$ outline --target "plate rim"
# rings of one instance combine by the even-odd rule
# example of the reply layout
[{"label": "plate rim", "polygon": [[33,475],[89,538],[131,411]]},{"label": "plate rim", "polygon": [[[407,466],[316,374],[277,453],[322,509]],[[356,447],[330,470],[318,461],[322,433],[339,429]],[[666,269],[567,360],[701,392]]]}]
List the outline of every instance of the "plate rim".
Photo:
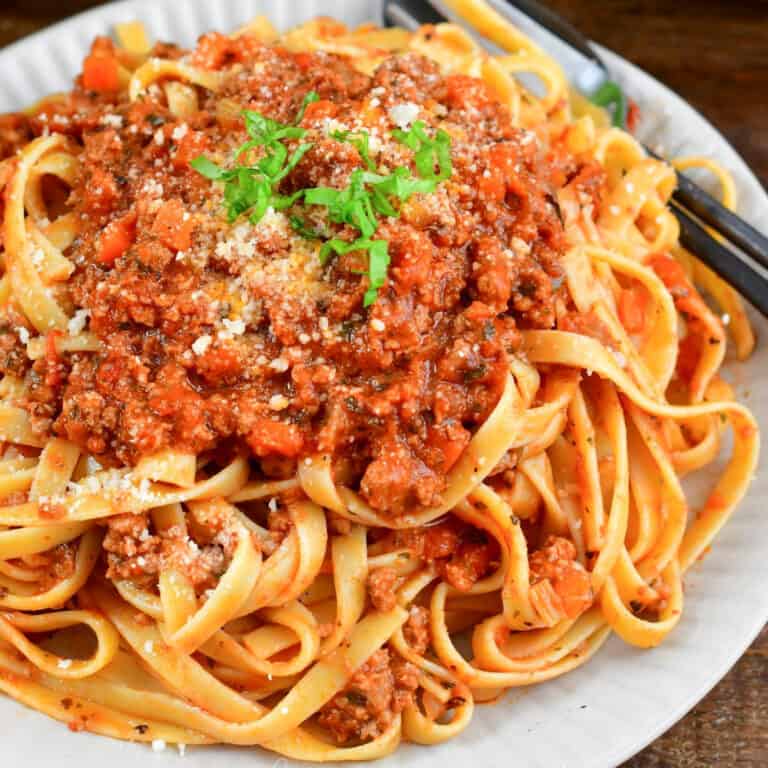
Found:
[{"label": "plate rim", "polygon": [[[713,671],[670,712],[664,712],[657,722],[649,726],[635,739],[603,755],[592,764],[593,768],[614,768],[646,748],[683,718],[717,686],[744,654],[768,621],[768,607],[763,614],[756,614],[748,630],[743,633],[727,658]],[[154,5],[198,5],[217,0],[123,0],[112,1],[86,9],[39,29],[28,33],[0,49],[0,62],[19,53],[26,47],[67,33],[82,23],[104,19],[106,27],[110,22],[109,17],[124,11],[134,17]],[[610,69],[616,69],[632,78],[644,79],[663,92],[665,99],[693,115],[708,126],[717,141],[718,148],[723,147],[736,161],[739,173],[748,181],[753,192],[758,192],[759,208],[768,216],[768,192],[745,159],[710,120],[678,93],[653,75],[611,49],[597,43],[592,43],[608,61]],[[741,504],[756,490],[750,488]],[[381,19],[375,10],[371,17]],[[25,705],[15,702],[18,707],[28,709]],[[15,108],[20,109],[27,105],[21,104]],[[370,0],[372,9],[375,2]]]}]

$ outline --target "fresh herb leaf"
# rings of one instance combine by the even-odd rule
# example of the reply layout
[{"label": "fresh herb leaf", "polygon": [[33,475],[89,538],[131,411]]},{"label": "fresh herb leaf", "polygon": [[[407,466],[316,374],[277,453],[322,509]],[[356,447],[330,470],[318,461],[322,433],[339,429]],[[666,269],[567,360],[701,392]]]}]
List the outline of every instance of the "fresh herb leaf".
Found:
[{"label": "fresh herb leaf", "polygon": [[372,242],[368,249],[369,253],[369,263],[368,267],[369,287],[364,296],[364,307],[367,307],[375,301],[378,295],[378,291],[383,285],[386,278],[390,260],[387,241],[381,240],[377,240]]},{"label": "fresh herb leaf", "polygon": [[313,229],[307,224],[309,223],[298,216],[294,215],[289,218],[290,225],[298,234],[307,239],[318,240],[323,238],[324,234]]},{"label": "fresh herb leaf", "polygon": [[328,208],[328,217],[332,222],[349,224],[359,230],[361,236],[351,243],[334,237],[322,245],[319,256],[324,265],[332,254],[341,255],[357,250],[366,251],[368,256],[367,274],[369,286],[365,293],[363,303],[366,308],[376,300],[379,290],[385,282],[390,261],[387,241],[370,239],[378,228],[377,216],[398,217],[400,212],[392,203],[393,198],[401,202],[407,201],[414,193],[433,193],[439,182],[451,176],[450,137],[443,131],[438,131],[434,139],[427,135],[424,122],[418,121],[409,132],[395,132],[395,136],[415,152],[414,160],[421,178],[415,178],[407,167],[397,167],[389,176],[377,173],[369,154],[369,135],[365,132],[335,132],[331,135],[338,140],[349,141],[355,145],[369,170],[357,168],[351,173],[348,186],[342,190],[324,187],[305,190],[304,201],[306,205],[320,205]]},{"label": "fresh herb leaf", "polygon": [[297,125],[301,123],[305,114],[307,107],[312,103],[319,101],[319,96],[317,92],[313,91],[309,91],[304,97],[295,121]]},{"label": "fresh herb leaf", "polygon": [[[251,223],[258,223],[270,207],[276,210],[283,210],[296,202],[304,191],[300,191],[288,196],[279,194],[278,185],[296,166],[313,144],[306,142],[300,144],[290,155],[284,140],[302,138],[307,131],[295,125],[284,125],[253,110],[244,110],[242,114],[249,139],[235,152],[235,160],[256,147],[264,147],[264,155],[252,165],[241,164],[232,169],[223,169],[204,156],[198,156],[191,161],[191,167],[210,180],[224,182],[224,198],[230,223],[247,212]],[[307,104],[317,100],[317,93],[311,92],[305,96],[297,123],[300,119]]]},{"label": "fresh herb leaf", "polygon": [[343,131],[337,130],[330,133],[331,137],[339,141],[350,143],[357,149],[358,153],[368,169],[373,172],[377,168],[370,155],[370,134],[366,131]]},{"label": "fresh herb leaf", "polygon": [[221,180],[226,178],[231,172],[224,169],[214,163],[209,159],[203,156],[199,156],[190,161],[191,167],[205,177],[211,180]]},{"label": "fresh herb leaf", "polygon": [[626,97],[620,86],[614,81],[608,80],[603,83],[591,97],[591,101],[598,106],[605,108],[610,113],[612,124],[617,127],[624,129],[626,126],[626,118],[628,106]]},{"label": "fresh herb leaf", "polygon": [[439,182],[451,177],[452,171],[452,166],[450,154],[450,136],[444,130],[438,130],[433,138],[427,134],[425,122],[417,119],[408,131],[397,129],[393,130],[393,135],[398,141],[414,151],[414,161],[420,176],[424,179],[431,179]]}]

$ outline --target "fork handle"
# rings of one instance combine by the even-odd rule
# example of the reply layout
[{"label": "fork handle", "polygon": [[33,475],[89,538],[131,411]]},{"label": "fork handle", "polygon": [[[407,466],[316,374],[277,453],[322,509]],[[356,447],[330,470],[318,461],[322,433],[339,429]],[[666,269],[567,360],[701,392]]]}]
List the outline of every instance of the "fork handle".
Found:
[{"label": "fork handle", "polygon": [[758,269],[735,252],[730,250],[715,239],[673,199],[670,203],[670,208],[677,218],[680,225],[680,243],[689,250],[753,304],[764,316],[768,318],[768,282]]}]

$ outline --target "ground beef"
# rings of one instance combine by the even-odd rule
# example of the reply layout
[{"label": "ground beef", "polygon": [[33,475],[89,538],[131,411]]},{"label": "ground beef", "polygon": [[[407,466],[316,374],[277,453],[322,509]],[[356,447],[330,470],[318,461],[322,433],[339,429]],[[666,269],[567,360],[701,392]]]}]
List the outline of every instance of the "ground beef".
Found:
[{"label": "ground beef", "polygon": [[319,724],[329,730],[338,743],[343,744],[352,741],[367,741],[378,737],[390,726],[395,715],[413,702],[413,694],[418,686],[419,671],[415,666],[397,657],[389,649],[380,649],[374,653],[350,679],[344,689],[334,696],[320,711],[317,719]]},{"label": "ground beef", "polygon": [[367,583],[369,596],[372,604],[375,609],[381,611],[390,611],[397,605],[396,586],[398,578],[397,573],[392,567],[385,567],[375,569],[369,572]]},{"label": "ground beef", "polygon": [[458,590],[467,591],[481,578],[499,564],[500,552],[497,542],[486,533],[449,515],[438,524],[422,528],[400,530],[385,534],[383,545],[388,549],[407,548],[416,556],[427,562],[434,562],[441,577]]},{"label": "ground beef", "polygon": [[199,593],[215,587],[226,568],[237,544],[236,537],[222,525],[213,524],[213,529],[196,527],[194,540],[177,526],[156,534],[150,531],[150,523],[146,514],[123,514],[109,518],[103,548],[107,554],[107,578],[116,580],[127,579],[139,584],[154,585],[161,570],[171,568],[185,575]]},{"label": "ground beef", "polygon": [[565,616],[573,618],[585,610],[592,603],[594,596],[592,592],[590,575],[576,559],[576,549],[571,541],[562,537],[548,536],[543,547],[530,554],[529,561],[531,585],[534,585],[543,580],[548,580],[553,588],[556,605]]},{"label": "ground beef", "polygon": [[57,546],[45,552],[28,555],[23,558],[24,564],[40,570],[41,578],[37,584],[40,592],[44,592],[50,589],[65,579],[69,578],[74,574],[76,566],[77,544],[73,542],[69,542]]},{"label": "ground beef", "polygon": [[[222,71],[222,87],[215,93],[198,89],[199,109],[181,119],[171,113],[161,87],[130,103],[124,92],[95,92],[80,77],[71,93],[45,103],[30,117],[0,118],[0,157],[31,137],[51,132],[66,134],[81,151],[78,177],[68,200],[80,228],[66,255],[76,269],[58,297],[68,311],[84,310],[101,347],[97,353],[51,354],[28,367],[13,333],[0,334],[0,369],[26,379],[26,408],[38,433],[66,437],[105,464],[129,465],[168,446],[196,453],[249,454],[265,477],[293,476],[298,461],[317,452],[327,453],[374,510],[392,517],[441,503],[450,471],[500,398],[523,328],[553,328],[558,300],[565,292],[559,260],[565,247],[557,190],[572,182],[586,195],[599,195],[600,177],[590,167],[565,155],[549,160],[535,135],[516,127],[509,111],[479,78],[441,74],[438,65],[414,53],[389,57],[371,75],[357,71],[352,60],[321,52],[293,52],[243,36],[206,35],[189,54],[196,66]],[[392,266],[374,304],[364,307],[366,259],[360,252],[340,253],[321,265],[310,237],[353,239],[356,230],[331,218],[326,207],[297,203],[252,225],[243,215],[228,222],[221,188],[191,168],[190,161],[201,154],[231,165],[235,152],[248,138],[241,114],[244,107],[284,123],[295,123],[306,95],[318,94],[300,119],[305,136],[285,141],[290,154],[304,141],[313,145],[278,183],[283,196],[309,186],[345,188],[353,171],[366,168],[366,151],[344,137],[353,125],[369,132],[371,162],[382,174],[406,166],[416,175],[414,152],[396,138],[397,116],[416,107],[430,134],[442,129],[451,135],[452,175],[432,192],[412,195],[397,216],[378,216],[375,238],[386,240]],[[463,542],[438,567],[449,582],[465,590],[490,568],[496,556],[491,543]],[[91,55],[108,59],[117,55],[110,39],[98,38]],[[186,52],[164,45],[157,53],[175,59]]]},{"label": "ground beef", "polygon": [[404,638],[410,647],[418,654],[423,655],[429,646],[430,642],[430,630],[429,626],[430,618],[430,614],[429,609],[422,606],[413,605],[410,609],[408,618],[403,628]]}]

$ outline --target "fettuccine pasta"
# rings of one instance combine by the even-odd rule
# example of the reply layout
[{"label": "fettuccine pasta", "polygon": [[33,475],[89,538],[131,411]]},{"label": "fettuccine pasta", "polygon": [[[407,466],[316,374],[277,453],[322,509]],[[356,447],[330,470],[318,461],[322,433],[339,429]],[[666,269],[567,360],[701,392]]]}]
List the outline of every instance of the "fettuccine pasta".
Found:
[{"label": "fettuccine pasta", "polygon": [[[758,425],[720,375],[729,332],[741,359],[755,342],[741,298],[679,244],[677,222],[667,206],[676,174],[572,91],[556,61],[477,0],[453,0],[450,6],[506,51],[491,57],[457,26],[352,30],[325,17],[280,34],[263,17],[230,35],[209,33],[190,51],[151,41],[137,22],[95,41],[72,91],[0,119],[0,374],[0,691],[72,728],[163,747],[222,743],[263,748],[300,761],[349,761],[382,758],[403,740],[429,745],[453,738],[470,724],[476,705],[583,665],[612,633],[641,649],[659,645],[684,617],[683,575],[706,551],[747,490],[759,453]],[[702,507],[691,508],[681,482],[688,473],[711,470],[726,444],[731,454]],[[708,159],[677,160],[716,173],[726,206],[737,205],[732,180]],[[539,78],[543,90],[535,96],[515,79],[523,71]]]}]

